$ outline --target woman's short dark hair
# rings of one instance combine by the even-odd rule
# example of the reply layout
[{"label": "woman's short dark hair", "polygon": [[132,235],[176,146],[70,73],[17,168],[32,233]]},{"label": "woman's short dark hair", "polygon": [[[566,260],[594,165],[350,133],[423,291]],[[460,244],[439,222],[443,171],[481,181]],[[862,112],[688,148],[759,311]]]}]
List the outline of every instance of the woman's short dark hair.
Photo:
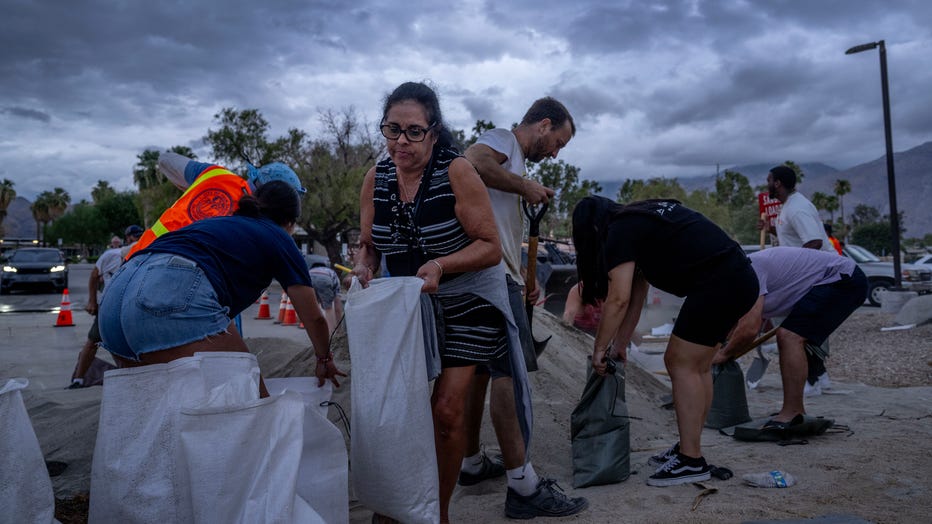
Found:
[{"label": "woman's short dark hair", "polygon": [[262,184],[253,195],[245,195],[239,201],[239,207],[234,215],[256,218],[262,216],[270,219],[279,225],[284,226],[296,223],[301,214],[301,204],[300,197],[293,187],[284,181],[272,181]]},{"label": "woman's short dark hair", "polygon": [[577,254],[576,259],[578,277],[582,284],[582,298],[584,303],[593,304],[606,297],[608,288],[608,277],[604,259],[604,244],[606,240],[606,230],[614,216],[623,210],[624,206],[606,198],[598,196],[587,196],[578,203],[573,212],[573,242]]},{"label": "woman's short dark hair", "polygon": [[432,131],[437,132],[438,140],[435,147],[454,147],[455,142],[450,131],[446,128],[441,111],[438,97],[434,90],[426,84],[418,82],[405,82],[392,91],[385,99],[383,106],[383,114],[381,122],[385,122],[389,110],[396,104],[408,100],[415,101],[424,107],[427,117],[428,125],[433,126]]}]

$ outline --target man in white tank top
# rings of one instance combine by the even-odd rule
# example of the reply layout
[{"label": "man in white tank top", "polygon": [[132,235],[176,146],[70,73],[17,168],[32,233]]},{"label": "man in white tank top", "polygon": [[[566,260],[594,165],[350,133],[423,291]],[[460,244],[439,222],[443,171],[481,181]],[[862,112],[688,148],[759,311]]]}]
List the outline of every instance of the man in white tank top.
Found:
[{"label": "man in white tank top", "polygon": [[[464,154],[472,162],[488,189],[502,248],[511,307],[519,330],[528,371],[538,370],[532,337],[524,305],[524,278],[521,272],[524,220],[521,199],[533,205],[548,203],[555,191],[527,177],[526,161],[539,162],[546,158],[554,158],[575,134],[575,124],[567,109],[555,99],[547,97],[535,101],[518,126],[511,130],[498,128],[485,132]],[[511,518],[532,518],[538,516],[564,516],[578,513],[589,505],[585,498],[571,498],[555,488],[552,481],[539,477],[526,456],[514,406],[513,385],[506,361],[477,371],[467,411],[467,447],[460,475],[460,485],[470,485],[507,473],[506,515]],[[502,452],[503,464],[490,460],[480,449],[479,432],[485,397],[490,376],[492,380],[491,415]],[[540,292],[538,287],[527,299],[536,303]]]}]

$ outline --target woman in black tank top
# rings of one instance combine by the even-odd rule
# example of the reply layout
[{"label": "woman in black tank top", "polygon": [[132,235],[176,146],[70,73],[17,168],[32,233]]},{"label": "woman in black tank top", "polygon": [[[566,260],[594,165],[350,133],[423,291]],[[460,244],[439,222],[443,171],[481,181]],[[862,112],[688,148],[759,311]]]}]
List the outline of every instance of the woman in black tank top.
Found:
[{"label": "woman in black tank top", "polygon": [[[389,156],[366,174],[360,196],[361,234],[353,273],[365,286],[378,269],[383,253],[391,276],[417,276],[424,280],[422,291],[428,293],[437,291],[439,284],[468,272],[478,271],[498,264],[501,258],[501,248],[487,191],[475,170],[452,146],[452,136],[444,126],[436,94],[424,84],[404,83],[386,98],[380,129],[386,141]],[[435,429],[439,474],[440,522],[449,522],[448,507],[459,473],[466,444],[464,431],[465,401],[476,365],[501,357],[507,351],[505,319],[495,307],[475,295],[465,294],[441,299],[446,327],[441,349],[442,371],[436,382],[431,400]]]}]

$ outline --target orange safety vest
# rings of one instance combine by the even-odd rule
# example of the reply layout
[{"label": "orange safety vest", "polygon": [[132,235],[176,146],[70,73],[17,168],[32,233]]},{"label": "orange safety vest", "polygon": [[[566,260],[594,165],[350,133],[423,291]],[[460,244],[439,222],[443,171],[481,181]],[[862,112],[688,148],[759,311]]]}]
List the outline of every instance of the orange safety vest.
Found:
[{"label": "orange safety vest", "polygon": [[248,182],[238,175],[220,166],[213,165],[204,170],[171,207],[167,209],[153,225],[145,231],[126,256],[127,260],[139,251],[147,247],[159,237],[168,232],[177,230],[199,220],[212,217],[232,215],[238,208],[239,199],[244,195],[252,194]]}]

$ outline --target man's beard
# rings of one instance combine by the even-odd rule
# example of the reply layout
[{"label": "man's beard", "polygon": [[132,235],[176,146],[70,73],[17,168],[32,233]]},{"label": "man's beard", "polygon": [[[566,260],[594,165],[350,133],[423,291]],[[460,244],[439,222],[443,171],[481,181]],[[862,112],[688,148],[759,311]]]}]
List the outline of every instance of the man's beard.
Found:
[{"label": "man's beard", "polygon": [[542,145],[542,140],[539,138],[535,140],[532,148],[530,150],[527,160],[531,162],[535,163],[539,162],[545,158],[544,151]]}]

